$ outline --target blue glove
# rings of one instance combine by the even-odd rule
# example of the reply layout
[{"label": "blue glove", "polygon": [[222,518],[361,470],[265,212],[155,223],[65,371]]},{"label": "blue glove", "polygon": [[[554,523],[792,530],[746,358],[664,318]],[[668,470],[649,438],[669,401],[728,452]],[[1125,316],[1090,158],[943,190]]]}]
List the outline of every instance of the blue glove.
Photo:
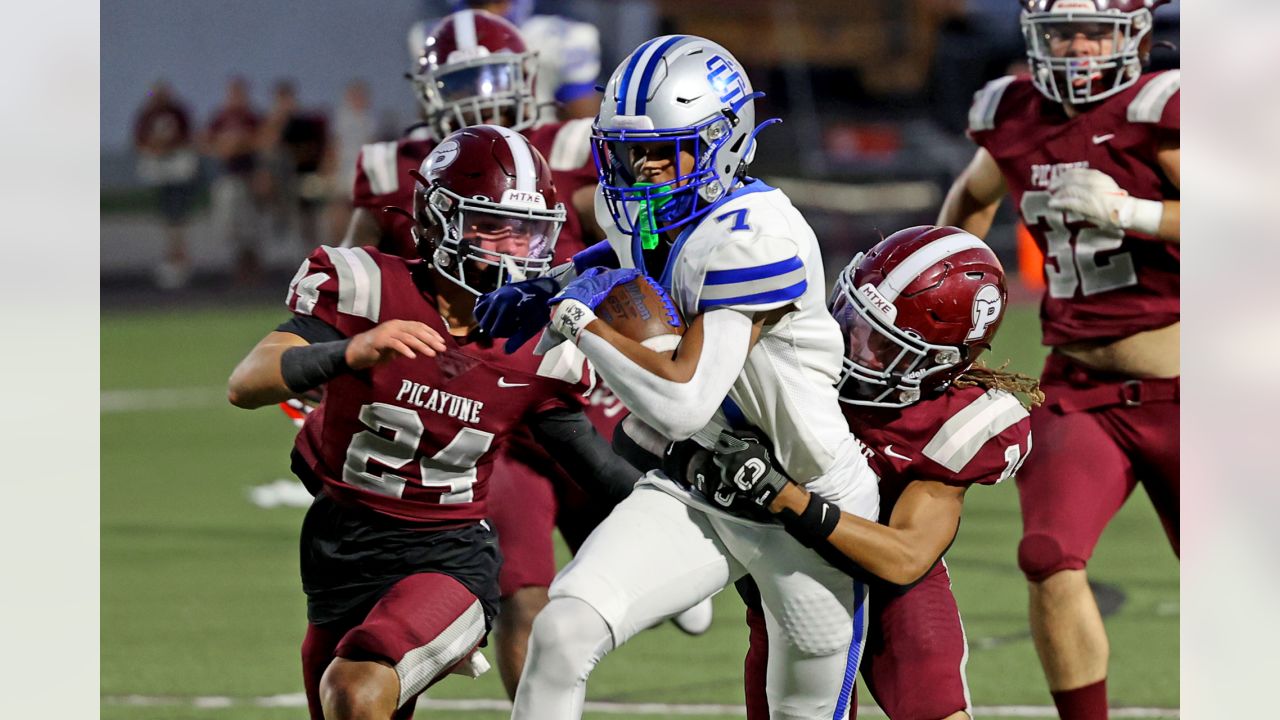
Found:
[{"label": "blue glove", "polygon": [[555,305],[565,300],[575,300],[594,310],[616,286],[630,281],[640,276],[640,271],[634,268],[622,269],[608,269],[600,267],[592,267],[569,283],[556,295],[547,301],[547,305]]},{"label": "blue glove", "polygon": [[480,296],[476,301],[475,315],[480,327],[492,338],[509,338],[504,346],[505,352],[512,354],[542,329],[549,320],[548,300],[560,290],[559,283],[552,277],[540,277],[535,279],[506,284],[494,291]]}]

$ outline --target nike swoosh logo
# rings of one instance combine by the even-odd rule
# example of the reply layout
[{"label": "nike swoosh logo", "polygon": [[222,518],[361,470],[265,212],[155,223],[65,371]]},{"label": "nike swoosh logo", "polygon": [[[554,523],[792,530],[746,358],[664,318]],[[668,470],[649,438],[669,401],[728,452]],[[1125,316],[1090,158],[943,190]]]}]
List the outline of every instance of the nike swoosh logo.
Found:
[{"label": "nike swoosh logo", "polygon": [[913,458],[894,452],[892,448],[892,444],[889,445],[885,446],[884,451],[886,455],[906,461],[909,461]]},{"label": "nike swoosh logo", "polygon": [[500,376],[497,382],[498,387],[505,388],[527,387],[530,385],[527,383],[510,383],[505,381],[505,377]]},{"label": "nike swoosh logo", "polygon": [[825,523],[825,517],[827,513],[828,507],[824,502],[822,507],[822,511],[820,520],[820,524]]},{"label": "nike swoosh logo", "polygon": [[1109,134],[1096,135],[1092,136],[1092,140],[1093,144],[1100,144],[1105,142],[1115,137],[1115,133],[1107,133]]}]

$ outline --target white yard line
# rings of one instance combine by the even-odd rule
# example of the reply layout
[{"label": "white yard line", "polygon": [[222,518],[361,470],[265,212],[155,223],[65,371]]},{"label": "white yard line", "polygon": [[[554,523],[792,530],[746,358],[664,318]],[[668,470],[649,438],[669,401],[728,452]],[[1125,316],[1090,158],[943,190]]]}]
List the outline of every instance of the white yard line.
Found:
[{"label": "white yard line", "polygon": [[[103,704],[154,707],[187,707],[214,709],[251,706],[300,708],[306,705],[305,695],[300,693],[246,698],[235,698],[227,696],[199,696],[195,697],[131,695],[123,696],[104,696]],[[610,715],[664,715],[674,717],[692,717],[726,715],[745,716],[744,706],[731,704],[629,703],[589,701],[585,705],[586,712]],[[503,712],[512,709],[509,701],[488,699],[466,699],[452,700],[419,698],[418,708],[446,712],[488,711]],[[1055,718],[1058,714],[1053,706],[975,706],[974,717],[1031,718]],[[1165,708],[1132,707],[1111,709],[1110,718],[1179,718],[1180,710]],[[859,714],[872,717],[885,717],[884,712],[874,705],[859,705]]]},{"label": "white yard line", "polygon": [[100,410],[102,414],[164,410],[207,409],[227,404],[225,387],[206,386],[207,387],[103,390],[100,395]]}]

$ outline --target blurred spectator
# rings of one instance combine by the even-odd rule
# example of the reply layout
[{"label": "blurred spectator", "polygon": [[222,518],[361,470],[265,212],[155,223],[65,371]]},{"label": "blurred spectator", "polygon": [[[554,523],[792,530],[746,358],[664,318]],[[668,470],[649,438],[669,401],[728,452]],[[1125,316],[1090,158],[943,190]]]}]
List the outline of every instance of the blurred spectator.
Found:
[{"label": "blurred spectator", "polygon": [[242,77],[233,77],[228,84],[224,104],[215,112],[206,134],[205,142],[208,153],[219,161],[219,169],[211,189],[213,224],[218,237],[230,243],[237,250],[236,281],[243,284],[255,282],[260,275],[261,263],[258,244],[261,240],[260,194],[254,187],[254,173],[258,169],[257,140],[262,120],[250,105],[248,82]]},{"label": "blurred spectator", "polygon": [[325,162],[328,139],[328,120],[322,112],[302,109],[298,105],[296,89],[292,81],[282,80],[276,84],[273,104],[261,133],[263,151],[268,160],[272,205],[274,213],[276,235],[282,235],[291,227],[294,216],[300,221],[299,231],[304,243],[310,246],[321,244],[324,239],[319,235],[318,216],[327,198],[327,185],[324,174],[328,167]]},{"label": "blurred spectator", "polygon": [[988,81],[1003,74],[1022,58],[1025,53],[1019,22],[1020,5],[1010,0],[932,0],[931,9],[941,17],[932,66],[931,101],[936,122],[955,135],[963,134],[967,121],[967,111],[974,93]]},{"label": "blurred spectator", "polygon": [[[537,52],[538,64],[535,87],[535,94],[541,109],[541,121],[567,120],[577,118],[594,118],[598,112],[601,95],[595,88],[601,71],[599,31],[595,26],[558,15],[533,15],[534,0],[455,0],[449,4],[453,11],[469,8],[488,11],[505,17],[520,29],[528,48]],[[422,43],[435,21],[416,23],[410,34],[410,51],[415,59],[421,51]]]},{"label": "blurred spectator", "polygon": [[331,157],[335,166],[329,196],[329,243],[335,245],[340,243],[350,219],[352,194],[356,173],[356,167],[362,146],[379,140],[378,122],[372,109],[367,83],[360,80],[353,80],[347,84],[341,104],[335,114]]},{"label": "blurred spectator", "polygon": [[138,156],[137,172],[140,179],[155,190],[159,209],[166,225],[167,241],[165,256],[156,270],[156,282],[162,288],[173,289],[184,285],[190,276],[190,260],[185,242],[185,236],[198,168],[198,157],[193,147],[189,112],[185,106],[175,98],[167,82],[159,79],[152,86],[147,99],[138,111],[134,128],[134,143]]}]

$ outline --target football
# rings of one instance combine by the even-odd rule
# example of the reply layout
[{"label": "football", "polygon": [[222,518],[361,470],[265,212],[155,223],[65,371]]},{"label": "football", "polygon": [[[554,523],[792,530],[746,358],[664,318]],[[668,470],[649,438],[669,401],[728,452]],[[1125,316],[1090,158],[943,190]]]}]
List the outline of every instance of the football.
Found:
[{"label": "football", "polygon": [[667,294],[657,282],[650,277],[642,275],[628,282],[616,286],[595,310],[597,317],[624,336],[642,343],[647,347],[658,352],[667,352],[675,349],[686,328],[683,318]]}]

